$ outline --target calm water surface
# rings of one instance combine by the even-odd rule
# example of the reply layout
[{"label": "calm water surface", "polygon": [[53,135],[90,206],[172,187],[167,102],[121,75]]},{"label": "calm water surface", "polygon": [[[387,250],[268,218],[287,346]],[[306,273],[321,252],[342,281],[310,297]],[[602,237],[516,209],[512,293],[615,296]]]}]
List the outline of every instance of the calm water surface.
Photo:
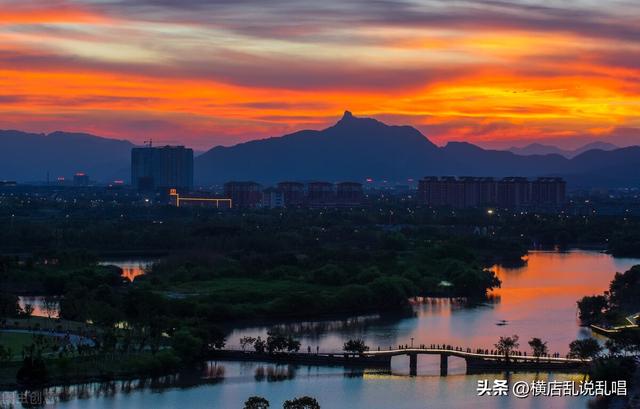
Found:
[{"label": "calm water surface", "polygon": [[[618,259],[596,252],[573,251],[567,253],[531,252],[526,267],[512,269],[495,267],[497,273],[503,281],[503,287],[494,293],[494,302],[469,309],[448,300],[429,300],[415,307],[415,316],[401,319],[383,318],[373,316],[326,322],[312,322],[281,325],[301,337],[303,350],[317,347],[322,351],[339,351],[347,339],[361,336],[374,348],[409,344],[412,337],[415,344],[445,343],[462,346],[492,348],[498,336],[519,334],[523,351],[530,337],[539,337],[548,342],[551,351],[565,354],[570,340],[591,336],[589,329],[580,328],[577,319],[576,302],[581,296],[599,293],[606,289],[616,271],[624,271],[635,264],[640,264],[640,259]],[[252,395],[262,395],[271,401],[271,407],[279,408],[286,399],[306,394],[316,397],[324,408],[384,409],[467,408],[485,409],[502,408],[587,408],[586,398],[548,398],[476,397],[477,380],[503,378],[507,375],[465,375],[464,360],[450,358],[449,377],[438,377],[438,357],[422,356],[419,360],[418,377],[408,377],[408,357],[393,358],[391,372],[346,370],[342,368],[292,367],[255,363],[211,363],[211,370],[221,379],[218,383],[186,388],[142,389],[111,394],[89,393],[83,398],[57,404],[65,408],[133,408],[142,407],[165,408],[241,408],[243,400]],[[233,331],[228,339],[228,346],[235,348],[243,335],[266,336],[267,327],[253,327]],[[581,375],[514,374],[510,380],[559,379],[580,379]],[[271,381],[256,374],[280,374],[285,380]],[[502,327],[495,324],[504,319],[508,324]]]},{"label": "calm water surface", "polygon": [[58,297],[34,296],[19,296],[18,301],[20,308],[24,309],[27,305],[31,305],[33,308],[32,316],[39,317],[58,318],[60,309]]},{"label": "calm water surface", "polygon": [[99,262],[98,264],[103,265],[113,265],[118,267],[122,269],[122,277],[126,278],[130,281],[134,281],[138,277],[144,275],[151,266],[156,259],[114,259],[110,260],[104,260]]}]

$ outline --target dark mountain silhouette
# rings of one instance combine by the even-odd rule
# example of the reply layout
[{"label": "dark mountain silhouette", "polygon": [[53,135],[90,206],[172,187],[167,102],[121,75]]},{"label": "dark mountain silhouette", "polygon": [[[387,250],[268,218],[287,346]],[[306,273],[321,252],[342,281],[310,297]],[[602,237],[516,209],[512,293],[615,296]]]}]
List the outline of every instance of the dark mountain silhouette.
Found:
[{"label": "dark mountain silhouette", "polygon": [[631,146],[610,151],[594,150],[590,150],[579,155],[569,161],[569,165],[563,169],[562,176],[565,177],[569,185],[575,187],[608,187],[612,188],[635,187],[640,187],[640,172],[638,172],[638,165],[640,162],[640,146]]},{"label": "dark mountain silhouette", "polygon": [[561,155],[567,158],[572,158],[584,152],[596,149],[606,151],[618,149],[619,147],[611,143],[599,141],[595,141],[573,150],[564,149],[551,145],[547,145],[538,143],[534,143],[521,147],[512,147],[508,150],[518,155],[528,156],[531,155],[539,155],[556,154]]},{"label": "dark mountain silhouette", "polygon": [[536,156],[519,156],[507,151],[486,150],[474,145],[462,142],[450,143],[442,148],[437,147],[415,128],[407,126],[389,126],[371,118],[357,118],[347,111],[342,118],[333,126],[321,131],[302,131],[281,137],[253,141],[229,147],[216,147],[196,158],[196,178],[199,183],[210,184],[245,179],[268,183],[289,179],[361,180],[367,177],[399,181],[431,174],[436,175],[529,175],[552,174],[560,170],[566,159],[558,155]]},{"label": "dark mountain silhouette", "polygon": [[[415,179],[430,175],[485,176],[564,176],[572,187],[640,187],[640,174],[636,168],[640,160],[640,146],[610,150],[590,149],[570,159],[558,154],[532,155],[518,155],[509,151],[487,150],[466,142],[452,142],[443,147],[436,146],[415,128],[408,126],[390,126],[374,119],[354,117],[348,110],[335,125],[323,130],[305,130],[284,136],[252,141],[229,147],[216,147],[195,158],[195,179],[197,185],[211,185],[233,180],[252,180],[267,184],[285,180],[363,180],[368,177],[400,182],[410,178]],[[117,179],[129,180],[130,150],[134,145],[128,141],[107,139],[87,134],[57,132],[47,135],[10,131],[0,131],[0,180],[44,181],[48,171],[52,179],[62,175],[70,178],[76,171],[85,171],[94,180],[103,182]]]},{"label": "dark mountain silhouette", "polygon": [[532,176],[555,175],[561,173],[568,160],[560,155],[540,155],[520,156],[508,151],[487,150],[466,142],[451,142],[441,149],[441,154],[444,159],[448,173],[455,175],[483,176]]},{"label": "dark mountain silhouette", "polygon": [[92,180],[105,181],[129,178],[130,151],[134,144],[127,141],[103,138],[88,134],[79,133],[54,132],[47,135],[28,133],[10,130],[0,131],[0,179],[23,181],[44,181],[49,173],[52,180],[59,176],[69,178],[78,171],[86,172]]},{"label": "dark mountain silhouette", "polygon": [[201,183],[214,183],[232,180],[248,179],[269,182],[290,179],[308,180],[313,179],[342,180],[347,179],[359,180],[370,177],[400,180],[410,175],[422,175],[425,169],[437,169],[441,167],[439,149],[414,128],[407,126],[389,126],[371,118],[357,118],[347,111],[335,125],[322,131],[306,130],[280,137],[252,141],[229,147],[216,147],[196,158],[196,180]]},{"label": "dark mountain silhouette", "polygon": [[229,147],[216,147],[196,158],[196,182],[202,184],[212,184],[232,180],[253,180],[267,184],[289,179],[306,180],[318,179],[334,181],[343,180],[362,180],[367,177],[398,181],[430,175],[507,176],[565,176],[573,188],[599,186],[607,187],[640,186],[640,178],[633,169],[640,159],[640,148],[626,148],[607,151],[593,148],[611,148],[604,144],[591,144],[573,152],[576,156],[570,159],[560,154],[517,155],[509,151],[487,150],[466,142],[452,142],[441,148],[437,147],[416,129],[408,126],[389,126],[373,119],[356,117],[347,111],[341,120],[333,126],[320,131],[301,131],[285,136],[253,141]]}]

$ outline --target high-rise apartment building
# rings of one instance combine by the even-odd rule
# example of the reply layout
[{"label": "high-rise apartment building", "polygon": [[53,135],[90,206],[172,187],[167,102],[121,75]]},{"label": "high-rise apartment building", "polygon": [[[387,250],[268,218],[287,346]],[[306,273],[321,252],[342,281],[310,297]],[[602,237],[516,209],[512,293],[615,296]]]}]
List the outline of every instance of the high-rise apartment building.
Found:
[{"label": "high-rise apartment building", "polygon": [[566,193],[566,183],[562,178],[554,177],[542,177],[532,181],[524,177],[506,177],[497,181],[491,177],[442,177],[428,176],[419,181],[418,196],[422,202],[431,206],[448,206],[458,208],[468,208],[486,205],[493,205],[505,208],[517,209],[524,208],[556,208],[564,205]]},{"label": "high-rise apartment building", "polygon": [[149,146],[132,149],[131,156],[131,182],[133,186],[140,190],[169,189],[175,188],[180,191],[190,191],[193,187],[193,150],[182,146],[173,146],[153,147]]}]

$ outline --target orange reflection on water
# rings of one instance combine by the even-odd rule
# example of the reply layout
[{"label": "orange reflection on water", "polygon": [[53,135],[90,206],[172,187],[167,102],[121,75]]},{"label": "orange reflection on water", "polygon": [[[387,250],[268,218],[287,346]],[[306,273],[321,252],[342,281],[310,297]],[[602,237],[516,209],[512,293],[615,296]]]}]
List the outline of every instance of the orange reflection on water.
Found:
[{"label": "orange reflection on water", "polygon": [[145,270],[140,266],[132,266],[130,267],[121,267],[122,271],[122,277],[125,278],[131,282],[133,282],[136,278],[145,274]]},{"label": "orange reflection on water", "polygon": [[146,274],[147,271],[155,260],[151,259],[124,260],[107,260],[99,262],[100,265],[115,266],[121,268],[121,276],[131,282],[133,282],[136,278]]},{"label": "orange reflection on water", "polygon": [[60,310],[59,299],[54,297],[50,298],[42,296],[19,296],[18,300],[20,308],[24,310],[26,305],[30,305],[33,309],[31,316],[36,317],[58,318]]},{"label": "orange reflection on water", "polygon": [[508,297],[510,301],[516,301],[529,300],[540,296],[551,297],[557,296],[564,298],[570,295],[575,295],[577,299],[587,295],[602,293],[607,287],[614,274],[618,269],[614,261],[609,255],[590,252],[575,251],[570,253],[544,252],[531,252],[526,259],[526,266],[517,268],[510,268],[496,265],[491,268],[502,282],[502,287],[492,291],[492,294],[503,298]]}]

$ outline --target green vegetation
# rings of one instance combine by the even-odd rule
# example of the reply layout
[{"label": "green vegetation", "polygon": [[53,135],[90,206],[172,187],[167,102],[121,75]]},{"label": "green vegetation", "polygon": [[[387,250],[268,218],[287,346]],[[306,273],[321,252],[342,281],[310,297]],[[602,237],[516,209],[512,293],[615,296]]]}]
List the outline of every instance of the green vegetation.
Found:
[{"label": "green vegetation", "polygon": [[585,360],[594,358],[601,352],[602,348],[596,340],[592,338],[587,338],[585,339],[575,340],[570,343],[569,348],[569,357],[581,359]]},{"label": "green vegetation", "polygon": [[283,405],[283,409],[320,409],[320,406],[316,399],[307,396],[303,396],[292,400],[291,401],[287,400]]},{"label": "green vegetation", "polygon": [[495,346],[497,353],[505,356],[505,359],[508,363],[510,354],[514,351],[519,347],[519,335],[514,335],[510,337],[501,336]]},{"label": "green vegetation", "polygon": [[252,396],[246,400],[244,405],[244,409],[268,409],[270,406],[269,401],[262,397],[254,396]]},{"label": "green vegetation", "polygon": [[[261,211],[246,213],[205,211],[196,214],[176,209],[163,209],[164,223],[137,219],[123,221],[106,210],[92,219],[69,218],[63,223],[55,219],[50,226],[32,220],[17,218],[13,225],[21,231],[20,237],[11,237],[29,248],[39,247],[29,258],[4,257],[1,264],[3,271],[2,288],[14,294],[30,289],[43,294],[62,296],[60,316],[67,320],[93,323],[100,327],[110,328],[123,321],[146,335],[143,344],[156,349],[162,332],[171,335],[184,328],[209,345],[208,335],[196,334],[194,328],[246,319],[290,317],[311,317],[329,314],[346,314],[408,310],[408,298],[419,296],[448,296],[482,299],[490,289],[500,285],[499,279],[486,267],[500,260],[518,260],[527,251],[519,243],[476,234],[473,229],[452,236],[448,226],[431,224],[452,221],[425,214],[408,213],[402,217],[413,224],[391,226],[379,223],[389,218],[381,209]],[[151,273],[130,283],[121,277],[118,269],[97,265],[94,251],[101,250],[117,251],[118,247],[144,251],[147,243],[154,243],[169,255],[153,266]],[[42,246],[49,234],[57,236],[48,247]],[[113,239],[108,246],[102,241],[106,237]],[[159,244],[158,235],[166,239]]]},{"label": "green vegetation", "polygon": [[610,284],[609,290],[600,295],[587,296],[578,301],[579,315],[581,322],[585,325],[597,324],[604,327],[612,327],[614,323],[620,326],[607,334],[608,338],[603,348],[596,340],[591,338],[573,341],[570,345],[570,356],[582,359],[591,359],[589,367],[589,375],[592,380],[610,382],[624,380],[630,383],[636,380],[634,373],[638,371],[636,362],[640,349],[640,328],[628,318],[640,312],[640,266],[635,266],[623,273],[616,273]]},{"label": "green vegetation", "polygon": [[[212,351],[225,346],[225,331],[242,320],[321,317],[336,314],[408,312],[410,297],[429,296],[463,297],[472,302],[481,300],[501,283],[489,267],[496,263],[518,264],[530,244],[553,245],[614,242],[613,229],[625,234],[634,230],[636,222],[612,218],[576,217],[509,213],[498,211],[489,216],[483,210],[457,211],[428,209],[390,201],[365,209],[297,209],[218,212],[214,209],[145,208],[105,203],[95,207],[73,205],[34,202],[3,202],[0,206],[0,222],[12,213],[10,228],[0,230],[0,315],[7,326],[14,327],[18,320],[29,326],[43,325],[40,319],[19,308],[16,294],[60,296],[60,320],[49,320],[58,331],[82,332],[96,341],[90,351],[41,351],[29,362],[18,363],[36,374],[42,357],[48,379],[68,379],[85,376],[125,376],[132,372],[159,373],[196,365]],[[148,273],[132,282],[122,278],[119,269],[96,264],[100,254],[142,254],[150,252],[165,256]],[[266,339],[245,339],[241,346],[265,353],[282,353],[299,350],[300,343],[284,334],[270,332]],[[600,310],[631,307],[634,290],[625,284],[615,288],[615,293]],[[344,349],[358,354],[367,346],[353,339]],[[30,345],[10,346],[8,340],[2,355],[10,348],[14,357]],[[596,301],[589,318],[597,321],[599,314]],[[517,343],[500,349],[506,356],[517,347]]]},{"label": "green vegetation", "polygon": [[[246,237],[247,243],[242,250],[229,250],[221,254],[193,251],[171,255],[155,265],[149,275],[135,281],[138,286],[190,303],[210,319],[216,321],[265,317],[308,317],[331,313],[353,313],[407,309],[409,298],[417,296],[461,296],[473,298],[484,297],[488,289],[500,286],[495,274],[483,267],[483,249],[491,246],[491,240],[474,237],[430,240],[423,236],[424,232],[409,231],[405,234],[384,232],[379,230],[344,232],[341,226],[335,233],[319,232],[296,232],[297,241],[291,242],[292,233],[284,235],[272,232],[268,243],[256,244],[256,233]],[[322,245],[313,237],[317,234],[334,236],[334,240],[324,240]],[[346,236],[340,241],[340,234]]]},{"label": "green vegetation", "polygon": [[[9,356],[13,358],[20,355],[25,348],[33,344],[35,340],[38,336],[33,334],[28,333],[6,332],[0,332],[0,347],[2,347],[9,352]],[[39,336],[43,338],[43,342],[51,346],[56,344],[51,337],[47,337]]]},{"label": "green vegetation", "polygon": [[611,326],[614,324],[630,325],[630,322],[624,318],[640,311],[640,265],[631,267],[628,271],[621,273],[616,273],[610,284],[609,290],[601,295],[587,296],[578,301],[579,315],[581,322],[585,325],[598,324],[606,326]]},{"label": "green vegetation", "polygon": [[252,346],[256,353],[261,353],[276,354],[298,352],[300,349],[301,343],[290,335],[274,330],[267,331],[267,339],[263,341],[261,337],[253,338],[255,337],[244,337],[239,341],[243,350]]},{"label": "green vegetation", "polygon": [[548,351],[547,342],[543,342],[540,338],[533,337],[528,343],[531,348],[533,356],[539,358],[548,354]]},{"label": "green vegetation", "polygon": [[362,353],[367,351],[371,348],[368,347],[363,339],[351,339],[344,343],[343,350],[346,352],[362,354]]},{"label": "green vegetation", "polygon": [[[283,405],[283,409],[320,409],[320,406],[316,399],[306,396],[302,396],[304,397],[299,397],[292,400],[287,400]],[[253,396],[246,400],[244,405],[244,409],[268,409],[270,406],[269,401],[262,397],[257,396]]]}]

